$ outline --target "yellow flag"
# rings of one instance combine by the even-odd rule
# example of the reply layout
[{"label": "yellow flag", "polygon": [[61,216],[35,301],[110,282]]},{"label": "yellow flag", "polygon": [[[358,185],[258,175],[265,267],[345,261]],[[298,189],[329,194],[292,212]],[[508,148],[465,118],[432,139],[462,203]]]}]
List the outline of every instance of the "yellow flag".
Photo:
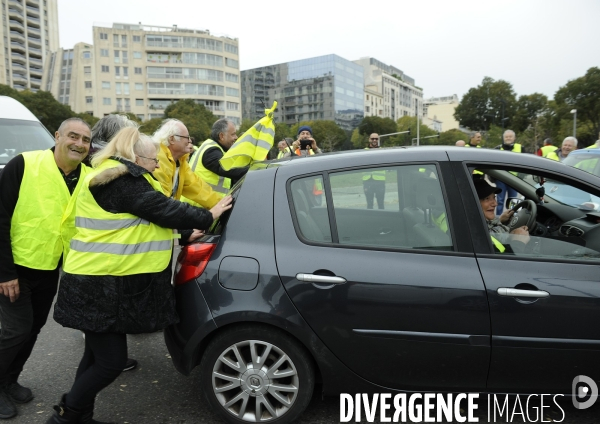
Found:
[{"label": "yellow flag", "polygon": [[256,161],[262,161],[266,159],[269,151],[272,147],[274,143],[275,129],[273,122],[273,118],[274,112],[277,106],[277,102],[275,100],[271,109],[265,109],[265,117],[262,118],[242,135],[237,140],[219,161],[223,169],[228,170],[235,168],[245,167]]}]

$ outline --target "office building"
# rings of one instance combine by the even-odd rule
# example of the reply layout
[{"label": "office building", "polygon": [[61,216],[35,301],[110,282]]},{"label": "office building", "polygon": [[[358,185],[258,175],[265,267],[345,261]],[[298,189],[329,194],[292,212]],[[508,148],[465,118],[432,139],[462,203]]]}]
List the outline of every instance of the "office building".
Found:
[{"label": "office building", "polygon": [[361,67],[339,56],[332,54],[323,56],[256,68],[242,71],[242,100],[244,117],[254,120],[264,116],[265,106],[270,107],[274,99],[279,102],[274,121],[293,125],[299,122],[314,120],[333,120],[343,129],[352,130],[357,127],[364,116],[364,84],[363,71]]},{"label": "office building", "polygon": [[29,89],[35,91],[41,89],[43,72],[50,52],[58,50],[59,44],[57,0],[2,0],[2,35],[0,39],[0,84],[8,85],[17,90]]},{"label": "office building", "polygon": [[363,68],[365,91],[365,116],[378,116],[384,118],[390,118],[395,121],[404,116],[422,116],[423,89],[415,85],[415,81],[398,68],[384,63],[372,57],[366,57],[353,61]]},{"label": "office building", "polygon": [[182,99],[191,99],[207,108],[219,117],[228,117],[238,126],[241,122],[241,104],[238,39],[211,35],[208,30],[186,29],[175,26],[163,27],[116,23],[109,27],[93,26],[93,44],[78,43],[73,49],[57,51],[45,72],[44,85],[61,103],[68,104],[76,112],[85,112],[100,117],[115,111],[132,113],[144,120],[163,116],[164,110],[168,105]]}]

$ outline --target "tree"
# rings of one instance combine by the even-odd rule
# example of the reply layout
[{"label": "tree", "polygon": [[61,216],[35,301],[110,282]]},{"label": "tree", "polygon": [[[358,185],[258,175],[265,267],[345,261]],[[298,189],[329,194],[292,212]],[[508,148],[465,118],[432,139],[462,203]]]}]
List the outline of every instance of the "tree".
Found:
[{"label": "tree", "polygon": [[56,132],[63,121],[76,115],[68,105],[61,104],[54,98],[50,92],[42,91],[32,92],[27,90],[19,93],[21,98],[20,100],[40,121],[53,135]]},{"label": "tree", "polygon": [[362,135],[370,135],[371,133],[384,134],[388,134],[393,133],[398,131],[396,122],[390,118],[383,118],[376,116],[369,116],[364,118],[358,126],[359,132]]},{"label": "tree", "polygon": [[467,144],[469,141],[469,136],[463,132],[457,129],[451,129],[441,133],[438,141],[440,145],[455,145],[456,141],[461,140],[465,141]]},{"label": "tree", "polygon": [[[381,139],[382,147],[385,147],[401,145],[412,145],[413,139],[416,139],[417,135],[417,118],[410,116],[404,116],[397,121],[397,132],[401,132],[410,130],[411,134],[404,134],[388,137]],[[438,133],[420,122],[419,125],[419,131],[420,145],[424,145],[439,144],[439,139],[435,138],[423,139],[426,137],[439,134]]]},{"label": "tree", "polygon": [[600,131],[600,68],[593,67],[588,70],[584,76],[570,81],[556,92],[554,100],[556,101],[557,111],[557,115],[562,119],[573,119],[573,115],[570,114],[570,110],[577,109],[578,128],[580,126],[579,122],[590,125],[590,137],[588,138],[587,134],[581,134],[578,138],[581,142],[580,147],[592,144],[596,139]]},{"label": "tree", "polygon": [[246,118],[247,119],[243,119],[241,124],[237,132],[238,136],[240,136],[244,133],[256,123],[256,122]]},{"label": "tree", "polygon": [[543,114],[548,107],[548,97],[539,93],[532,93],[534,94],[520,96],[517,102],[515,115],[514,115],[511,128],[516,132],[522,132],[528,129],[532,125],[534,125],[538,117]]},{"label": "tree", "polygon": [[361,135],[358,128],[355,128],[352,133],[351,136],[351,143],[353,147],[359,149],[363,148],[363,149],[367,146],[368,142],[368,139],[369,135],[367,134],[363,134]]},{"label": "tree", "polygon": [[507,81],[501,80],[496,81],[489,77],[485,77],[480,85],[474,88],[469,89],[456,109],[454,115],[455,119],[459,121],[461,125],[476,130],[488,130],[492,124],[494,125],[501,126],[504,119],[504,128],[510,127],[516,108],[516,96],[511,84]]},{"label": "tree", "polygon": [[196,145],[198,145],[208,138],[209,138],[212,126],[218,119],[214,114],[203,105],[197,103],[191,99],[185,99],[169,105],[164,112],[166,118],[174,118],[178,119],[184,123],[189,131],[189,135],[196,140]]},{"label": "tree", "polygon": [[140,126],[140,130],[141,132],[146,134],[151,135],[160,127],[163,121],[163,118],[152,118],[152,119],[144,121]]},{"label": "tree", "polygon": [[297,134],[298,128],[305,125],[311,126],[313,137],[317,143],[318,147],[324,151],[334,151],[341,150],[347,139],[347,133],[333,121],[325,120],[319,120],[317,121],[311,121],[303,122],[293,125],[291,129],[292,134]]}]

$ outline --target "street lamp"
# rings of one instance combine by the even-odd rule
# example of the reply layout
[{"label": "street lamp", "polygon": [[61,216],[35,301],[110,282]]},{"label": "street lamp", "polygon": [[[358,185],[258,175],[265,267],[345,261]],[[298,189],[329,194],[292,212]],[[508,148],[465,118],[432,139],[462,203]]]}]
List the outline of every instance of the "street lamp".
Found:
[{"label": "street lamp", "polygon": [[569,112],[573,114],[574,114],[573,123],[573,137],[576,137],[576,125],[577,109],[573,109]]}]

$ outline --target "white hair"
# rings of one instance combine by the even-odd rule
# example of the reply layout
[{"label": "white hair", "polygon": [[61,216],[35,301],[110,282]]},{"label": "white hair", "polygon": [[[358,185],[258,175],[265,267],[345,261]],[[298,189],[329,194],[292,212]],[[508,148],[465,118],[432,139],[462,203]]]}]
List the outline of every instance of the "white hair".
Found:
[{"label": "white hair", "polygon": [[160,127],[156,130],[152,137],[156,143],[162,144],[168,147],[169,145],[169,138],[177,134],[180,130],[180,125],[184,125],[180,120],[171,118],[164,121]]},{"label": "white hair", "polygon": [[574,143],[574,147],[577,147],[578,143],[578,141],[575,137],[571,136],[568,136],[563,140],[562,144],[563,146],[566,141],[572,141]]},{"label": "white hair", "polygon": [[506,130],[505,130],[502,137],[503,137],[504,140],[504,138],[507,133],[512,133],[514,137],[515,136],[516,138],[516,135],[514,131],[509,129],[508,129]]}]

